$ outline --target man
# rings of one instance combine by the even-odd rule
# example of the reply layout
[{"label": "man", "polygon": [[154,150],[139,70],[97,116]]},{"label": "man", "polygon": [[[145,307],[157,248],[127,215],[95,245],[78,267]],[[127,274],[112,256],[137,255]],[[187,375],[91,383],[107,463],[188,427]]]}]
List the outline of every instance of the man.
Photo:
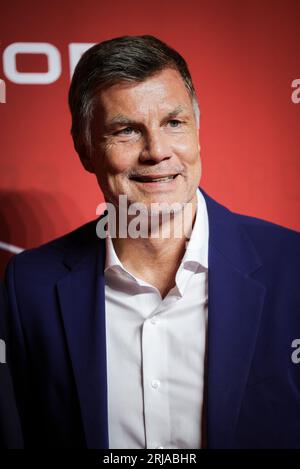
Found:
[{"label": "man", "polygon": [[14,399],[14,395],[9,368],[8,369],[7,358],[6,341],[7,335],[5,322],[6,312],[6,298],[3,284],[0,281],[0,449],[18,449],[22,448],[22,437],[20,424]]},{"label": "man", "polygon": [[[177,52],[153,36],[133,36],[113,39],[94,46],[83,55],[74,73],[69,96],[74,144],[85,169],[95,174],[109,208],[114,207],[117,215],[114,226],[111,213],[37,249],[25,252],[13,258],[7,269],[14,379],[26,446],[107,448],[300,448],[300,367],[293,358],[295,340],[300,334],[300,234],[261,220],[232,213],[198,188],[201,171],[198,136],[199,112],[196,95],[186,63]],[[132,206],[141,208],[140,227],[146,228],[143,236],[126,236],[134,220]],[[107,225],[108,237],[101,236],[103,219]],[[181,237],[174,234],[177,228],[183,228]],[[169,237],[162,236],[166,226],[169,230]],[[168,207],[174,208],[166,222]],[[156,217],[156,225],[145,225]]]}]

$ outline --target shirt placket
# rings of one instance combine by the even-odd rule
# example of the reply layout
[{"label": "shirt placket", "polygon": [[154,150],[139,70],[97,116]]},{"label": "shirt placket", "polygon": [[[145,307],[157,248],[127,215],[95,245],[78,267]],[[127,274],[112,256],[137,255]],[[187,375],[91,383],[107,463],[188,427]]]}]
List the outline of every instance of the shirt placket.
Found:
[{"label": "shirt placket", "polygon": [[144,321],[142,333],[142,365],[143,387],[144,411],[146,442],[146,447],[152,449],[166,448],[171,439],[170,426],[170,414],[167,375],[167,362],[166,335],[164,329],[164,319],[157,310],[156,315]]}]

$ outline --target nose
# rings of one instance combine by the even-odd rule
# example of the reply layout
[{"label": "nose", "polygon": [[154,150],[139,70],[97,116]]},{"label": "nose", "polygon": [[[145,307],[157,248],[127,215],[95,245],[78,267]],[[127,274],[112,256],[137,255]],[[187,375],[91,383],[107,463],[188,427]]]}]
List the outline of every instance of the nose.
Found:
[{"label": "nose", "polygon": [[171,149],[169,143],[168,145],[168,140],[167,136],[162,133],[161,129],[157,129],[147,133],[145,137],[143,142],[144,146],[141,151],[139,158],[141,162],[146,163],[157,163],[165,159],[171,158]]}]

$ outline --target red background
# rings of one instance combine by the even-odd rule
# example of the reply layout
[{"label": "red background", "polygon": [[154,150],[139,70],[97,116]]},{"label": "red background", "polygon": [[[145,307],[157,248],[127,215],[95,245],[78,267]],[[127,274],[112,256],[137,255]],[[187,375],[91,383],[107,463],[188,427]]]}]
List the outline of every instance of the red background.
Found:
[{"label": "red background", "polygon": [[[116,36],[128,34],[154,34],[181,52],[188,62],[199,97],[201,112],[201,153],[203,166],[202,187],[217,200],[235,211],[263,218],[300,231],[300,134],[299,130],[300,104],[294,104],[291,99],[293,80],[300,77],[300,1],[253,0],[247,1],[221,0],[217,1],[181,0],[118,0],[103,2],[94,0],[37,2],[38,1],[12,1],[1,4],[0,15],[0,77],[6,81],[7,102],[0,105],[0,154],[1,162],[0,185],[0,241],[25,248],[32,247],[62,234],[95,217],[96,206],[103,200],[94,177],[84,171],[73,148],[70,132],[70,118],[67,105],[67,95],[70,79],[68,43],[95,43]],[[5,77],[2,66],[2,55],[6,47],[15,42],[48,42],[59,49],[62,60],[62,74],[56,82],[48,85],[22,85],[12,83]],[[17,58],[18,71],[47,71],[45,56],[24,55]],[[0,250],[1,270],[10,255],[4,250]]]}]

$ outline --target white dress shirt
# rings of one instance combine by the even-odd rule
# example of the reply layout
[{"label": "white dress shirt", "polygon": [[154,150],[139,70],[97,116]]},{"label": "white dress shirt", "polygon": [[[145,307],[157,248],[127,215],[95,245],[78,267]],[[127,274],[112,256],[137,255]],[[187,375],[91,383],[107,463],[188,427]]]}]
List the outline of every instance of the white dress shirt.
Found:
[{"label": "white dress shirt", "polygon": [[121,448],[152,448],[184,449],[201,447],[201,436],[207,320],[208,294],[207,290],[208,268],[208,218],[205,200],[198,188],[197,193],[197,212],[191,236],[181,263],[176,274],[176,284],[163,299],[157,288],[133,275],[125,269],[116,254],[111,238],[106,237],[105,291],[108,397],[108,411],[109,445],[110,449]]}]

